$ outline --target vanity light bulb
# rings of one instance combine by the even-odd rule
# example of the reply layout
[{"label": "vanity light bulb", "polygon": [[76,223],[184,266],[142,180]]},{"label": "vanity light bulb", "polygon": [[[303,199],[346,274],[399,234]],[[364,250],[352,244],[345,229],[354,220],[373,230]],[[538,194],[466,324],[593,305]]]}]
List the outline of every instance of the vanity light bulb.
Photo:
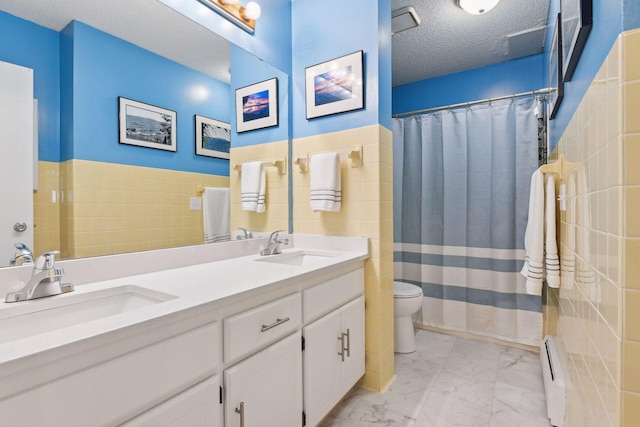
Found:
[{"label": "vanity light bulb", "polygon": [[478,15],[486,13],[492,9],[498,4],[500,0],[458,0],[458,5],[469,14]]},{"label": "vanity light bulb", "polygon": [[259,4],[255,2],[251,1],[247,3],[244,13],[245,18],[252,20],[257,20],[261,15],[261,8]]}]

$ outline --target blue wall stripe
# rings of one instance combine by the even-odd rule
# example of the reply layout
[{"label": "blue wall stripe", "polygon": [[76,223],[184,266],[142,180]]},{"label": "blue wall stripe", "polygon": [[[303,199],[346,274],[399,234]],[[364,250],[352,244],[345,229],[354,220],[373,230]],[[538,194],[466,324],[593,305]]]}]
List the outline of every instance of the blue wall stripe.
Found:
[{"label": "blue wall stripe", "polygon": [[501,259],[446,255],[417,253],[413,252],[394,252],[394,262],[401,262],[448,267],[454,267],[503,272],[511,273],[520,271],[523,264],[523,260],[517,259],[505,260]]},{"label": "blue wall stripe", "polygon": [[457,301],[511,310],[515,309],[533,312],[542,312],[541,296],[513,293],[505,293],[488,290],[484,290],[462,287],[407,280],[402,281],[422,287],[424,296],[439,299]]}]

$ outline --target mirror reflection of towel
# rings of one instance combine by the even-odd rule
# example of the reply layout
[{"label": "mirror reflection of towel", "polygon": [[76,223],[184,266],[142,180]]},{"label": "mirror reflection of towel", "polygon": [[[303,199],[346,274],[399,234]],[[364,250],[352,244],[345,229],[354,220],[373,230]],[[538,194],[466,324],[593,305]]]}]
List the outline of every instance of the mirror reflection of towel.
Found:
[{"label": "mirror reflection of towel", "polygon": [[204,236],[204,243],[213,243],[226,241],[230,241],[230,192],[229,188],[225,188],[205,187],[203,195],[203,214]]},{"label": "mirror reflection of towel", "polygon": [[254,211],[260,213],[265,212],[266,175],[261,161],[256,161],[242,164],[241,183],[241,204],[242,210],[249,211]]},{"label": "mirror reflection of towel", "polygon": [[341,205],[341,190],[340,159],[339,154],[335,152],[331,152],[312,155],[310,161],[310,181],[311,207],[314,212],[319,211],[339,212]]}]

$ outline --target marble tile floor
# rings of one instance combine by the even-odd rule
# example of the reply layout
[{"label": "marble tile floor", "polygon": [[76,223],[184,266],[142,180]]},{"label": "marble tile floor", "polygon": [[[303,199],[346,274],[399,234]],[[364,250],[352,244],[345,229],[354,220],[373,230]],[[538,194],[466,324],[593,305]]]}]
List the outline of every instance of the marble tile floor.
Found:
[{"label": "marble tile floor", "polygon": [[395,354],[396,379],[385,393],[376,393],[357,387],[322,421],[321,427],[362,427],[366,426],[431,427],[477,426],[488,427],[549,427],[550,423],[547,417],[543,382],[538,353],[475,340],[461,338],[418,329],[416,337],[417,352],[409,354]]}]

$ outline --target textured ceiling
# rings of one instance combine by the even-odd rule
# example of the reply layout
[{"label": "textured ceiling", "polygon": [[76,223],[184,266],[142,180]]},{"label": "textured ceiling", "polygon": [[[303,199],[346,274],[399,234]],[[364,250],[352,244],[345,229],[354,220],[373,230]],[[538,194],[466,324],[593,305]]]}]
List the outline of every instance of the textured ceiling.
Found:
[{"label": "textured ceiling", "polygon": [[[413,5],[422,21],[419,27],[400,32],[392,36],[392,56],[393,60],[392,79],[394,86],[458,72],[501,62],[541,52],[544,42],[544,28],[546,24],[550,0],[503,0],[493,9],[482,15],[470,15],[458,7],[456,0],[392,0],[392,10]],[[517,33],[515,37],[508,37]]]},{"label": "textured ceiling", "polygon": [[0,0],[0,9],[14,15],[54,30],[59,31],[74,19],[189,67],[224,82],[229,82],[230,47],[229,42],[177,12],[157,0],[108,0],[100,1],[78,0]]},{"label": "textured ceiling", "polygon": [[[503,0],[492,10],[483,15],[471,16],[456,5],[456,0],[392,0],[392,9],[413,5],[422,21],[419,27],[395,34],[392,40],[393,70],[393,85],[399,85],[488,65],[541,52],[549,4],[549,0]],[[102,1],[76,0],[0,0],[0,9],[9,13],[58,31],[75,19],[225,82],[229,82],[230,50],[227,41],[156,0],[106,0]]]}]

